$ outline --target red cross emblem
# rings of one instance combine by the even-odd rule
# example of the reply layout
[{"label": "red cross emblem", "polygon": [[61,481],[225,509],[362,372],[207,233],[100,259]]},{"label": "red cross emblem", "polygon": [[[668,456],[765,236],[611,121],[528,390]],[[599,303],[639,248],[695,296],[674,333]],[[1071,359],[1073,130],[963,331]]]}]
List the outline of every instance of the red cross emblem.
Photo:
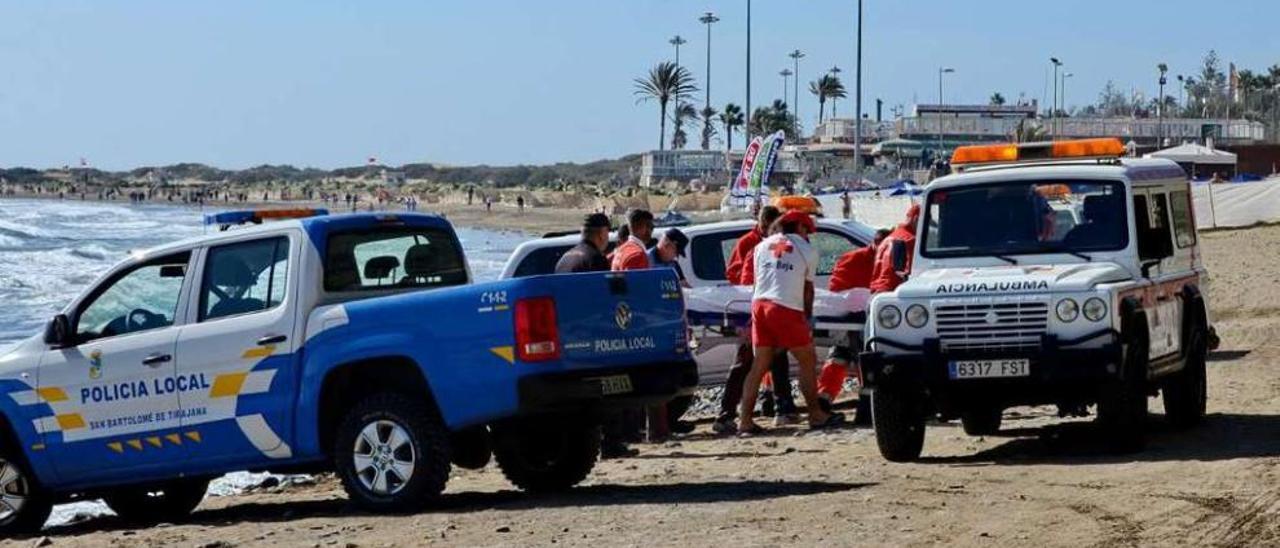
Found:
[{"label": "red cross emblem", "polygon": [[786,239],[782,239],[771,245],[770,248],[775,258],[780,258],[784,255],[793,251],[794,247],[790,241]]}]

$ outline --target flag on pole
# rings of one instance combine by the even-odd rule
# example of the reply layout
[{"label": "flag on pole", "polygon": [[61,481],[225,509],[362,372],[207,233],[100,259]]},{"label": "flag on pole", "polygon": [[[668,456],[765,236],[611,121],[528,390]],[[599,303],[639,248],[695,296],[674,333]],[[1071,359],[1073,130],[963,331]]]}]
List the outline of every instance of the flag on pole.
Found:
[{"label": "flag on pole", "polygon": [[756,158],[748,185],[748,194],[752,196],[768,196],[768,182],[776,163],[777,157],[785,139],[785,132],[778,131],[773,134],[763,138],[763,144]]},{"label": "flag on pole", "polygon": [[731,195],[735,197],[744,197],[748,195],[752,175],[756,162],[758,156],[763,145],[763,137],[759,136],[752,139],[745,151],[743,160],[740,171],[731,189]]}]

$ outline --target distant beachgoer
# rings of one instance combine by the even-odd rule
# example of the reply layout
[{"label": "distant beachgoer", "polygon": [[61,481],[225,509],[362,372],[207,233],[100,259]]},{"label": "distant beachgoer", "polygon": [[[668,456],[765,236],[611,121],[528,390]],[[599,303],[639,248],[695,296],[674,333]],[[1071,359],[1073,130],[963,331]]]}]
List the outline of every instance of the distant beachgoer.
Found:
[{"label": "distant beachgoer", "polygon": [[525,204],[525,200],[523,196],[518,196],[517,199],[517,206],[520,213],[523,213],[524,208]]},{"label": "distant beachgoer", "polygon": [[489,196],[485,196],[484,199],[485,206],[486,208],[486,212],[491,212],[492,208],[492,200]]}]

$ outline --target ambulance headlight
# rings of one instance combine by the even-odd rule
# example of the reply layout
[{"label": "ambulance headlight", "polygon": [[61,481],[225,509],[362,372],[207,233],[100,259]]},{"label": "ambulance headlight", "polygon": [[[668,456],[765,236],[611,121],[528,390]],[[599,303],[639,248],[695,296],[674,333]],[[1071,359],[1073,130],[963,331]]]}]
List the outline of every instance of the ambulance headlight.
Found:
[{"label": "ambulance headlight", "polygon": [[1089,320],[1095,322],[1101,321],[1106,317],[1108,309],[1107,303],[1100,298],[1095,297],[1087,300],[1083,306],[1083,315]]},{"label": "ambulance headlight", "polygon": [[902,313],[898,307],[891,305],[886,305],[878,311],[877,316],[878,323],[882,328],[889,329],[893,329],[899,326],[902,320]]},{"label": "ambulance headlight", "polygon": [[923,305],[915,304],[907,308],[905,315],[905,320],[908,325],[914,328],[920,328],[925,326],[929,319],[929,313]]},{"label": "ambulance headlight", "polygon": [[1080,312],[1078,303],[1072,299],[1066,298],[1058,302],[1055,311],[1058,319],[1065,323],[1072,322],[1078,318]]}]

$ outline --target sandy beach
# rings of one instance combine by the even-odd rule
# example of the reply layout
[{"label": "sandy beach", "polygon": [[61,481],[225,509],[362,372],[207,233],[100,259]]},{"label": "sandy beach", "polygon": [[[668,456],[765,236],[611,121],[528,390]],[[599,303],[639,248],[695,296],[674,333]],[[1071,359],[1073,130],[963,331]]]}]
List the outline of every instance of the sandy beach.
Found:
[{"label": "sandy beach", "polygon": [[[409,516],[372,516],[353,511],[333,477],[322,475],[314,485],[262,489],[245,495],[207,498],[190,523],[133,530],[107,516],[44,531],[52,546],[230,546],[607,545],[702,544],[710,538],[737,545],[921,546],[939,543],[981,546],[1263,546],[1280,544],[1280,344],[1280,318],[1274,301],[1280,297],[1280,283],[1271,267],[1280,248],[1280,226],[1202,233],[1205,257],[1212,274],[1212,312],[1224,345],[1211,355],[1209,414],[1205,425],[1188,432],[1175,432],[1162,422],[1157,401],[1151,401],[1153,434],[1146,452],[1122,456],[1108,455],[1097,446],[1088,420],[1060,421],[1050,408],[1018,408],[1007,413],[1005,432],[988,438],[967,437],[955,423],[931,427],[921,463],[889,464],[878,455],[872,432],[864,427],[814,435],[784,427],[756,439],[716,438],[704,419],[695,434],[661,445],[642,445],[640,458],[601,463],[583,486],[563,496],[530,496],[515,491],[493,467],[477,472],[456,470],[443,500],[433,509]],[[466,208],[451,213],[460,222],[471,218],[521,222],[518,213],[496,217]],[[525,227],[536,228],[551,216],[528,215]],[[39,540],[19,539],[3,544],[28,545]]]}]

